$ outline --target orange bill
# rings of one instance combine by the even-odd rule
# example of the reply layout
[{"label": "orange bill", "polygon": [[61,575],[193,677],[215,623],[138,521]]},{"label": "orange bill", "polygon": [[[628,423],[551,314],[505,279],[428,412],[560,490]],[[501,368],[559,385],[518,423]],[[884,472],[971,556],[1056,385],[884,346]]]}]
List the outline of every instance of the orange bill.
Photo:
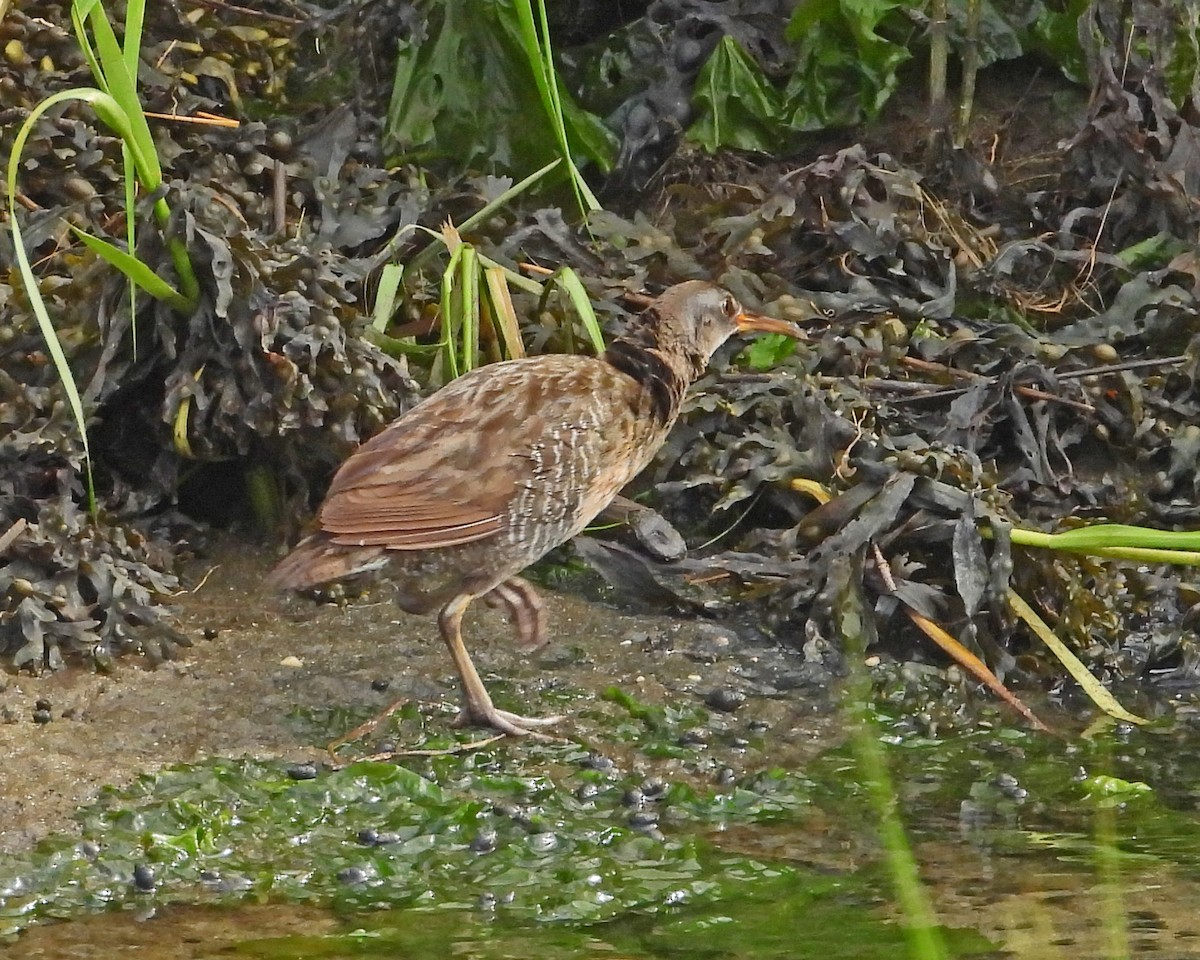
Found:
[{"label": "orange bill", "polygon": [[735,317],[735,323],[739,332],[755,332],[780,334],[799,340],[806,339],[802,331],[793,323],[761,315],[747,313],[743,311]]}]

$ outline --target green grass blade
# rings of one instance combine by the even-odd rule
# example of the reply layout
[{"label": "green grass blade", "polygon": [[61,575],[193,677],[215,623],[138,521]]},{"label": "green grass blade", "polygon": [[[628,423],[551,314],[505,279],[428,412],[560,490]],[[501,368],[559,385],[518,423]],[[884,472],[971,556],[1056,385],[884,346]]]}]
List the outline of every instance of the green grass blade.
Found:
[{"label": "green grass blade", "polygon": [[562,159],[566,162],[572,185],[581,208],[585,211],[592,211],[602,208],[574,162],[566,130],[564,115],[559,95],[551,45],[548,20],[543,0],[538,0],[541,34],[535,24],[531,0],[515,0],[514,7],[518,20],[523,47],[546,114],[554,131]]},{"label": "green grass blade", "polygon": [[461,287],[460,303],[461,307],[461,321],[459,325],[461,344],[461,369],[464,374],[475,367],[478,354],[479,322],[480,313],[479,294],[479,270],[476,252],[470,244],[463,244],[460,263]]},{"label": "green grass blade", "polygon": [[458,226],[460,232],[468,230],[477,224],[484,221],[499,209],[529,189],[544,177],[561,165],[563,161],[559,158],[549,163],[510,187]]},{"label": "green grass blade", "polygon": [[1010,605],[1017,616],[1027,624],[1030,628],[1055,655],[1084,691],[1101,710],[1119,720],[1136,724],[1147,724],[1147,720],[1125,710],[1115,698],[1090,672],[1087,668],[1054,633],[1032,607],[1016,592],[1009,589],[1007,596]]},{"label": "green grass blade", "polygon": [[145,9],[145,0],[127,0],[126,18],[124,40],[124,58],[127,72],[136,81],[138,74]]},{"label": "green grass blade", "polygon": [[[506,190],[464,221],[458,228],[460,232],[468,230],[490,217],[499,209],[530,188],[560,165],[562,160],[556,159],[523,179]],[[418,269],[439,250],[437,246],[430,244],[419,251],[407,262],[407,268],[413,270]],[[406,230],[411,229],[411,225],[407,225],[397,234],[397,238]]]},{"label": "green grass blade", "polygon": [[83,450],[89,511],[94,518],[97,511],[86,416],[79,391],[60,341],[42,297],[24,245],[16,205],[16,184],[23,148],[34,126],[43,114],[57,103],[79,98],[76,90],[67,90],[47,98],[32,111],[19,130],[9,155],[6,179],[9,221],[17,267],[28,298],[67,398],[70,409],[79,431]]},{"label": "green grass blade", "polygon": [[456,283],[464,245],[460,244],[452,251],[450,261],[443,273],[440,303],[442,332],[440,343],[447,381],[454,379],[459,375],[455,346],[456,324],[455,295]]},{"label": "green grass blade", "polygon": [[124,54],[102,6],[97,3],[90,6],[88,20],[92,28],[107,91],[120,106],[128,121],[128,134],[121,135],[129,141],[134,154],[139,180],[148,191],[157,190],[162,181],[162,174],[155,147],[136,89],[136,79],[127,66]]},{"label": "green grass blade", "polygon": [[72,225],[71,230],[87,247],[117,269],[135,284],[157,299],[166,302],[175,309],[185,312],[190,311],[191,305],[187,298],[160,277],[146,264],[135,256],[104,240],[85,233]]},{"label": "green grass blade", "polygon": [[506,358],[520,358],[525,356],[524,344],[521,336],[518,322],[503,268],[496,266],[485,266],[484,271],[486,288],[491,306],[491,314],[503,342],[503,353]]},{"label": "green grass blade", "polygon": [[98,86],[107,93],[107,87],[97,55],[85,28],[86,20],[92,8],[99,0],[76,0],[72,3],[71,12],[71,19],[77,43],[87,62],[91,73]]},{"label": "green grass blade", "polygon": [[1200,531],[1166,531],[1132,525],[1116,524],[1095,524],[1058,533],[1047,535],[1049,541],[1046,545],[1053,549],[1080,549],[1128,547],[1200,551]]},{"label": "green grass blade", "polygon": [[384,265],[381,272],[375,300],[372,322],[372,328],[381,334],[385,332],[395,311],[397,297],[404,272],[404,268],[401,264],[390,263]]},{"label": "green grass blade", "polygon": [[[125,193],[124,199],[126,214],[126,250],[136,251],[136,217],[127,214],[136,208],[136,180],[129,172],[133,169],[131,152],[127,143],[122,140],[122,151]],[[133,358],[136,363],[138,346],[137,327],[137,283],[130,283],[129,288],[129,306],[131,329],[131,342]]]},{"label": "green grass blade", "polygon": [[603,334],[589,296],[579,276],[570,267],[562,267],[550,278],[565,290],[580,319],[596,353],[603,353],[605,349]]}]

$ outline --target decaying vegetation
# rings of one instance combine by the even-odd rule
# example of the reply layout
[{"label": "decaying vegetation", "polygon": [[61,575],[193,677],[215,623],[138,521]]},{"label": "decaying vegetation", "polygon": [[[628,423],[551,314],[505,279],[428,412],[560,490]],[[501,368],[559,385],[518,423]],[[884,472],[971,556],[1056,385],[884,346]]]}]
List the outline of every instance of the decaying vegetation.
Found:
[{"label": "decaying vegetation", "polygon": [[[815,671],[835,669],[847,633],[910,657],[919,643],[906,610],[946,626],[1001,673],[1063,674],[1014,624],[1009,591],[1024,597],[1102,677],[1152,676],[1194,685],[1198,663],[1189,614],[1200,595],[1163,554],[1135,554],[1132,563],[1027,548],[1018,533],[1106,521],[1170,530],[1197,529],[1198,177],[1195,56],[1174,3],[1035,2],[951,10],[948,31],[919,3],[867,11],[766,2],[708,6],[679,0],[651,4],[626,23],[555,23],[563,121],[604,207],[586,217],[563,179],[521,197],[473,226],[465,239],[501,269],[573,267],[606,323],[618,322],[620,294],[702,275],[719,280],[753,308],[806,323],[809,343],[731,348],[644,484],[650,501],[703,548],[668,566],[618,548],[586,551],[609,574],[647,573],[684,604],[719,589],[728,614],[767,622],[780,641],[803,647]],[[427,5],[347,3],[323,12],[285,5],[241,18],[221,7],[178,18],[169,5],[151,5],[138,65],[139,94],[152,114],[237,117],[238,127],[159,121],[152,126],[172,214],[158,229],[139,199],[136,255],[156,276],[178,280],[171,244],[183,240],[199,285],[188,305],[130,292],[126,278],[65,226],[72,223],[118,243],[126,237],[119,141],[77,102],[47,112],[23,145],[12,208],[88,417],[98,508],[89,514],[80,433],[16,269],[0,278],[0,644],[9,663],[31,667],[140,647],[168,653],[176,637],[161,606],[178,586],[171,560],[204,523],[241,523],[279,537],[284,505],[308,505],[340,458],[439,379],[442,251],[422,229],[465,220],[553,155],[554,134],[527,136],[538,106],[518,30],[466,30],[458,2]],[[89,81],[66,4],[14,4],[2,19],[5,158],[16,129],[47,94]],[[568,300],[512,282],[528,350],[563,349],[576,337]],[[898,90],[924,89],[930,64],[944,71],[947,50],[968,101],[932,112]],[[370,326],[375,278],[385,261],[407,264],[399,309],[384,334]],[[487,91],[523,90],[521,135],[460,120],[488,115]],[[451,88],[421,80],[451,71],[454,41],[479,42],[485,70]]]}]

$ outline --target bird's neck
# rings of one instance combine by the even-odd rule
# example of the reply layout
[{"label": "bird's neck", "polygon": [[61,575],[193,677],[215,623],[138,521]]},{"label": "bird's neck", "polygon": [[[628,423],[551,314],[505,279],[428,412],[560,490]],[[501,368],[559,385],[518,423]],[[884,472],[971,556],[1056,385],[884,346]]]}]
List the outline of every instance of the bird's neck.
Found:
[{"label": "bird's neck", "polygon": [[703,372],[706,359],[692,356],[660,341],[655,323],[636,322],[619,337],[611,342],[603,355],[605,361],[638,383],[648,400],[652,417],[665,425],[673,422],[678,415],[688,386]]}]

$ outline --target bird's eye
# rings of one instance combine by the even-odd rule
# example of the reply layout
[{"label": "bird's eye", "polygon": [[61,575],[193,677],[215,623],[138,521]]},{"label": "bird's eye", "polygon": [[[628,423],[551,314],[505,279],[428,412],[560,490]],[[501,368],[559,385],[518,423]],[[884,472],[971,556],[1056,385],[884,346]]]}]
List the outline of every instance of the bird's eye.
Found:
[{"label": "bird's eye", "polygon": [[731,296],[726,296],[722,303],[722,310],[726,317],[733,320],[740,312],[740,308],[736,300]]}]

